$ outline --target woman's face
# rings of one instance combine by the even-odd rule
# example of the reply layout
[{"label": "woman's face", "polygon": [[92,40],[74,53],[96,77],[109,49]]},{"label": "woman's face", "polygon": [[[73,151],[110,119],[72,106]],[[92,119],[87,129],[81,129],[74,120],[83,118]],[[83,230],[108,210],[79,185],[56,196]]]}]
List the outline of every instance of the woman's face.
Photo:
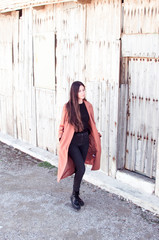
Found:
[{"label": "woman's face", "polygon": [[85,88],[82,84],[79,88],[78,95],[78,99],[80,102],[84,100],[83,99],[85,98]]}]

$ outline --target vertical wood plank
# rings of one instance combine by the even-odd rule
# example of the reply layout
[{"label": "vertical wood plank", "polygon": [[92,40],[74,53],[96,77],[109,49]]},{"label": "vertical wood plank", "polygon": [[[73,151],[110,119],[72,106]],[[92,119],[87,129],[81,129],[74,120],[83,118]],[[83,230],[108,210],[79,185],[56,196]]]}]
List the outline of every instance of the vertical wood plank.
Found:
[{"label": "vertical wood plank", "polygon": [[127,126],[128,108],[128,100],[129,102],[128,95],[128,76],[129,66],[129,62],[128,58],[123,58],[122,60],[121,69],[121,73],[120,78],[121,76],[121,82],[119,92],[119,111],[118,124],[119,124],[118,128],[118,132],[117,151],[117,167],[118,169],[122,169],[125,167],[126,151],[127,132]]},{"label": "vertical wood plank", "polygon": [[157,146],[157,161],[156,170],[156,174],[155,189],[155,193],[159,198],[159,131],[156,133],[158,134],[157,143],[158,143]]}]

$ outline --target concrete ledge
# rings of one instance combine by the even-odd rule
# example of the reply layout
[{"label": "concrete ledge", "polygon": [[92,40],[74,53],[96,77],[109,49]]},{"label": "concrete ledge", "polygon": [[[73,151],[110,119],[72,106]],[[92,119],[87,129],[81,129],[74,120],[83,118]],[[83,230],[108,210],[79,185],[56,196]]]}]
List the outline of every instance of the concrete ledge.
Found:
[{"label": "concrete ledge", "polygon": [[[124,199],[128,200],[141,207],[154,213],[155,214],[159,215],[159,198],[154,195],[144,192],[140,191],[136,188],[135,188],[116,179],[114,179],[106,175],[104,172],[100,171],[91,171],[90,166],[87,166],[85,176],[84,174],[84,179],[89,182],[111,193],[113,193],[124,198]],[[58,157],[51,153],[39,148],[33,146],[27,143],[25,143],[10,136],[5,134],[0,133],[0,141],[20,150],[34,157],[40,159],[38,160],[46,161],[57,167],[58,165]],[[119,175],[118,173],[118,177],[119,179]]]},{"label": "concrete ledge", "polygon": [[147,193],[150,194],[154,194],[155,190],[155,183],[154,179],[151,179],[142,175],[140,175],[136,173],[125,170],[121,170],[121,171],[118,170],[116,175],[116,179],[124,183],[126,183],[132,187],[138,189],[136,190],[141,191],[142,188],[142,191]]}]

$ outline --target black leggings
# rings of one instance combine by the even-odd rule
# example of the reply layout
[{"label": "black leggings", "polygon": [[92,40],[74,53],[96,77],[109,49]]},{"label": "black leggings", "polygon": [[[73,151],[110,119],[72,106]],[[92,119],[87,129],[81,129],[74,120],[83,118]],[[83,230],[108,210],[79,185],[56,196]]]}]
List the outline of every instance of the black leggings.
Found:
[{"label": "black leggings", "polygon": [[75,165],[75,174],[74,179],[73,190],[74,192],[78,192],[80,188],[80,183],[81,185],[82,178],[85,172],[85,160],[87,155],[89,144],[89,137],[88,132],[84,132],[86,133],[78,133],[74,135],[70,145],[69,147],[69,151],[68,152]]}]

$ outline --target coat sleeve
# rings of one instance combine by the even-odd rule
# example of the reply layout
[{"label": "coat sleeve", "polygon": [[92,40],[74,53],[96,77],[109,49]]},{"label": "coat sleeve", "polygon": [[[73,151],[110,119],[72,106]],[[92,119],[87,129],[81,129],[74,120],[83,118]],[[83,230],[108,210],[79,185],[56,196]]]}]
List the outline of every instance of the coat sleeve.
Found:
[{"label": "coat sleeve", "polygon": [[60,140],[63,134],[64,130],[64,126],[66,118],[66,106],[65,104],[62,111],[62,115],[60,123],[58,132],[58,136],[59,140]]}]

